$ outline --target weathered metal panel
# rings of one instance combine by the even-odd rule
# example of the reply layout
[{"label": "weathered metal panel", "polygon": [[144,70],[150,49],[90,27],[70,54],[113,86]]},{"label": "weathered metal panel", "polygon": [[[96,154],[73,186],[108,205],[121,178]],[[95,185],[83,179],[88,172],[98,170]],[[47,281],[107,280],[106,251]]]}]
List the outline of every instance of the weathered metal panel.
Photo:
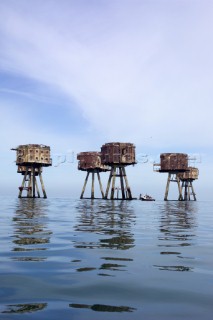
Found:
[{"label": "weathered metal panel", "polygon": [[187,171],[188,167],[188,155],[183,153],[164,153],[160,155],[160,161],[161,169],[158,171],[163,172],[169,172],[176,171],[174,172],[181,171]]},{"label": "weathered metal panel", "polygon": [[109,167],[105,165],[101,162],[101,153],[99,152],[82,152],[78,154],[77,155],[77,160],[79,160],[78,165],[78,169],[84,171],[93,170],[97,169],[100,171],[108,171],[109,169]]},{"label": "weathered metal panel", "polygon": [[192,167],[188,167],[188,170],[190,170],[182,173],[178,173],[178,177],[179,175],[180,180],[184,181],[189,180],[194,180],[198,179],[199,172],[198,168]]},{"label": "weathered metal panel", "polygon": [[130,143],[125,143],[115,142],[111,143],[107,143],[101,146],[101,155],[102,161],[103,163],[108,165],[119,164],[129,165],[134,164],[136,163],[135,158],[135,148],[134,144]]},{"label": "weathered metal panel", "polygon": [[35,165],[37,164],[43,166],[51,166],[52,164],[52,160],[50,157],[50,147],[48,146],[36,144],[30,144],[26,145],[20,145],[15,149],[17,153],[16,154],[16,164],[19,165],[27,165],[27,166],[31,165]]}]

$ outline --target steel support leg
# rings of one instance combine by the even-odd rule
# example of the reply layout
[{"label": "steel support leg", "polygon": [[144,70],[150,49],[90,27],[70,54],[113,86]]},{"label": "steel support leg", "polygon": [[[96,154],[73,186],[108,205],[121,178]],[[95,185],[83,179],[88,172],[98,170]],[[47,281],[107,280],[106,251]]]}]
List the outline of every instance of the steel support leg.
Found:
[{"label": "steel support leg", "polygon": [[94,184],[95,178],[95,174],[96,173],[92,172],[92,182],[91,195],[91,199],[94,199]]},{"label": "steel support leg", "polygon": [[38,197],[39,198],[40,198],[40,194],[37,182],[36,177],[35,178],[35,184]]},{"label": "steel support leg", "polygon": [[126,198],[125,194],[125,190],[123,176],[123,172],[121,167],[119,167],[120,180],[121,190],[122,195],[122,199],[125,199]]},{"label": "steel support leg", "polygon": [[127,198],[131,200],[132,198],[131,190],[129,184],[128,185],[128,180],[126,174],[125,167],[122,167],[123,171],[123,174],[126,185],[127,194]]},{"label": "steel support leg", "polygon": [[39,176],[40,180],[43,193],[43,197],[46,198],[47,198],[47,197],[44,185],[42,177],[41,170],[42,169],[38,168]]},{"label": "steel support leg", "polygon": [[23,178],[21,187],[20,188],[18,197],[21,198],[22,196],[22,194],[25,183],[28,172],[28,171],[27,167]]},{"label": "steel support leg", "polygon": [[114,167],[112,167],[110,173],[107,186],[105,194],[105,197],[103,198],[107,199],[108,197],[108,195],[110,187],[112,176],[112,172],[113,174]]},{"label": "steel support leg", "polygon": [[195,202],[197,200],[196,197],[196,196],[193,186],[192,181],[190,181],[192,192],[192,194]]},{"label": "steel support leg", "polygon": [[114,199],[115,184],[116,174],[116,166],[113,167],[112,181],[111,196],[110,198],[111,200]]},{"label": "steel support leg", "polygon": [[176,174],[176,178],[178,186],[179,194],[179,199],[178,197],[179,201],[182,201],[183,200],[182,191],[180,183],[180,180],[178,176]]},{"label": "steel support leg", "polygon": [[167,183],[165,192],[164,201],[167,201],[168,199],[169,188],[170,184],[171,175],[172,174],[168,173]]},{"label": "steel support leg", "polygon": [[100,188],[102,196],[103,199],[104,197],[104,192],[102,186],[101,179],[100,178],[100,174],[98,170],[97,173],[97,174]]},{"label": "steel support leg", "polygon": [[33,167],[31,168],[32,176],[33,183],[32,186],[33,198],[35,198],[36,197],[35,192],[35,178],[36,180],[35,173],[35,168]]},{"label": "steel support leg", "polygon": [[27,197],[31,198],[32,196],[32,188],[33,180],[32,171],[29,172],[29,177],[28,188]]},{"label": "steel support leg", "polygon": [[88,179],[90,172],[88,171],[86,176],[82,191],[80,198],[81,199],[83,199],[83,197],[85,190],[88,180]]}]

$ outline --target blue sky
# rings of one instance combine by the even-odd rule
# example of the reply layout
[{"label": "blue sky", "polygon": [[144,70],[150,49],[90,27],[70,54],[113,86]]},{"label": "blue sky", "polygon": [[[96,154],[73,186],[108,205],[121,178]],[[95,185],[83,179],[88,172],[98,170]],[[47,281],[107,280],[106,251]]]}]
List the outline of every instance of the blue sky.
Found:
[{"label": "blue sky", "polygon": [[[211,199],[213,183],[209,178],[213,173],[212,137],[213,65],[213,2],[205,0],[152,0],[59,0],[0,0],[0,107],[1,169],[0,190],[2,194],[16,194],[21,177],[16,173],[15,154],[9,148],[26,143],[38,143],[50,145],[55,166],[45,169],[44,176],[48,196],[79,196],[85,174],[76,170],[77,162],[56,165],[60,156],[83,151],[99,150],[102,144],[113,141],[135,142],[137,154],[149,155],[149,159],[158,161],[160,152],[181,152],[199,155],[196,165],[200,170],[199,180],[195,182],[198,199]],[[151,160],[145,164],[139,163],[135,167],[128,168],[130,184],[136,196],[142,192],[149,192],[159,198],[163,198],[166,179],[166,175],[153,173]]]}]

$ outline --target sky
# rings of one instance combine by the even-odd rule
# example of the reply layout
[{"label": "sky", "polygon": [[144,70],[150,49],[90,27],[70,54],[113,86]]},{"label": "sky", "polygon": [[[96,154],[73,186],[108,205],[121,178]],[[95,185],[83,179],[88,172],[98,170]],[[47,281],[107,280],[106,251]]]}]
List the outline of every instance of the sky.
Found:
[{"label": "sky", "polygon": [[[212,127],[213,75],[213,2],[209,0],[24,0],[0,0],[0,135],[1,143],[0,162],[0,194],[17,196],[18,187],[21,183],[21,176],[16,173],[15,152],[10,149],[22,144],[34,143],[50,145],[54,166],[44,169],[44,178],[47,194],[51,197],[63,196],[70,197],[79,197],[86,173],[77,170],[76,153],[83,151],[99,151],[104,143],[117,141],[134,143],[136,147],[137,166],[127,168],[129,182],[135,196],[147,192],[159,199],[163,199],[167,176],[153,171],[153,162],[159,162],[160,153],[169,152],[181,152],[189,154],[194,160],[189,163],[199,168],[199,180],[194,182],[198,200],[212,200],[213,181],[209,178],[213,175],[213,131]],[[105,185],[107,178],[106,173],[103,179]]]}]

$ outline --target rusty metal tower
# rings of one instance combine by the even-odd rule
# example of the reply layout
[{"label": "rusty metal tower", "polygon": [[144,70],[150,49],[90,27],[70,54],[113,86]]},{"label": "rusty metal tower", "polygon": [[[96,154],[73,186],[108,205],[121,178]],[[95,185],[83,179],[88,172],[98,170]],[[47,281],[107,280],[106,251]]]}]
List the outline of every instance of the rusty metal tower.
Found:
[{"label": "rusty metal tower", "polygon": [[168,175],[165,193],[164,200],[166,201],[168,200],[168,196],[170,184],[170,182],[176,182],[178,187],[179,197],[178,195],[178,200],[184,200],[183,196],[182,195],[182,191],[179,174],[184,173],[188,171],[188,155],[183,153],[164,153],[160,155],[160,164],[155,164],[153,165],[154,171],[156,171],[162,173],[168,173]]},{"label": "rusty metal tower", "polygon": [[108,181],[107,188],[105,194],[105,199],[108,199],[108,195],[111,184],[111,192],[110,199],[115,199],[115,191],[118,187],[115,188],[115,183],[116,177],[120,178],[120,188],[122,196],[120,199],[124,199],[133,200],[132,195],[130,187],[128,183],[125,167],[129,165],[133,165],[136,164],[135,157],[135,148],[134,144],[130,143],[124,143],[116,142],[112,143],[107,143],[101,146],[101,153],[102,163],[111,167],[110,173]]},{"label": "rusty metal tower", "polygon": [[101,193],[103,199],[104,197],[104,193],[102,185],[100,176],[100,172],[104,172],[109,171],[109,167],[101,163],[101,153],[99,152],[82,152],[78,154],[77,155],[77,159],[79,160],[78,165],[78,170],[85,171],[87,171],[87,174],[85,180],[80,198],[80,199],[84,199],[84,194],[88,180],[90,173],[92,176],[91,193],[91,197],[88,199],[94,199],[95,197],[95,175],[97,175]]},{"label": "rusty metal tower", "polygon": [[184,192],[184,198],[183,196],[184,201],[191,200],[191,198],[190,196],[192,195],[194,201],[196,201],[196,195],[193,186],[193,181],[197,179],[198,179],[199,172],[198,168],[192,167],[188,167],[188,171],[180,173],[178,173],[178,176],[182,183],[182,185],[181,187]]},{"label": "rusty metal tower", "polygon": [[18,197],[21,198],[23,197],[22,195],[23,191],[26,191],[26,195],[25,197],[30,198],[36,198],[36,197],[40,198],[40,193],[36,177],[39,176],[44,199],[47,198],[42,176],[42,167],[52,166],[52,160],[50,157],[50,147],[48,146],[36,144],[28,144],[26,145],[20,145],[16,148],[10,149],[16,151],[16,164],[18,167],[17,172],[22,174],[23,176],[22,184],[19,188],[19,193]]}]

